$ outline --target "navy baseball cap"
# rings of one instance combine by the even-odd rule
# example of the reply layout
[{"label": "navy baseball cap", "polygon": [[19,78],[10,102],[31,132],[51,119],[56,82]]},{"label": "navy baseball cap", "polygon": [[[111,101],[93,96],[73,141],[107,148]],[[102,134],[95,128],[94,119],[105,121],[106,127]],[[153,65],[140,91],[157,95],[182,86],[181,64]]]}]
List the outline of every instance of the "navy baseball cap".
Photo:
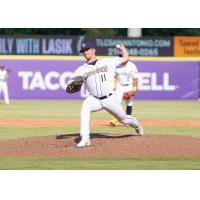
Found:
[{"label": "navy baseball cap", "polygon": [[90,41],[86,41],[81,44],[81,48],[80,52],[81,54],[84,50],[92,48],[95,48],[94,44]]}]

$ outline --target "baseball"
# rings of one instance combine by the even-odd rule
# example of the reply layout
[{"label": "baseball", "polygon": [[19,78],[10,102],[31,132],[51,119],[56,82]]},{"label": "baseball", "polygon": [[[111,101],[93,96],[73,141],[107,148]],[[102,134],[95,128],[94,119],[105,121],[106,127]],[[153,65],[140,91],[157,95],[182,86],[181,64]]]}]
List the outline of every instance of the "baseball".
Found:
[{"label": "baseball", "polygon": [[118,44],[117,46],[116,44],[116,48],[119,48],[122,47]]}]

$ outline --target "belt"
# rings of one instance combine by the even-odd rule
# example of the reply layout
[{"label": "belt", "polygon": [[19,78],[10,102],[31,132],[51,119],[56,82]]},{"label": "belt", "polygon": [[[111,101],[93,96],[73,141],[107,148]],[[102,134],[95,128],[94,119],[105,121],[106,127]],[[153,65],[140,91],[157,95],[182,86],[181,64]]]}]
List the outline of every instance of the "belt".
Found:
[{"label": "belt", "polygon": [[102,100],[107,98],[113,94],[111,92],[110,94],[106,96],[99,97],[93,96],[96,98]]},{"label": "belt", "polygon": [[129,86],[131,84],[120,84],[123,86]]}]

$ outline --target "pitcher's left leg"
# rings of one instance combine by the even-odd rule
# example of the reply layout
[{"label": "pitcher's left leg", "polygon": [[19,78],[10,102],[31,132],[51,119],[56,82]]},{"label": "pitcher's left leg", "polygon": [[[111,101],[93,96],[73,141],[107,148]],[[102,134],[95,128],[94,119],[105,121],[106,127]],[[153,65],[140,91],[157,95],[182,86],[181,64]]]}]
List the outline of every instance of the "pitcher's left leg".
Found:
[{"label": "pitcher's left leg", "polygon": [[[117,82],[115,94],[116,94],[117,98],[121,105],[122,102],[124,90],[124,87],[118,82]],[[119,121],[115,118],[114,117],[111,121],[110,119],[110,125],[115,126],[117,126]]]},{"label": "pitcher's left leg", "polygon": [[[105,109],[119,120],[119,121],[132,127],[135,128],[136,132],[141,135],[143,134],[143,129],[141,125],[140,124],[135,118],[128,116],[127,116],[120,103],[116,97],[114,93],[113,95],[108,98],[104,100],[102,100],[103,108]],[[140,129],[140,133],[138,133],[138,127],[141,127]]]}]

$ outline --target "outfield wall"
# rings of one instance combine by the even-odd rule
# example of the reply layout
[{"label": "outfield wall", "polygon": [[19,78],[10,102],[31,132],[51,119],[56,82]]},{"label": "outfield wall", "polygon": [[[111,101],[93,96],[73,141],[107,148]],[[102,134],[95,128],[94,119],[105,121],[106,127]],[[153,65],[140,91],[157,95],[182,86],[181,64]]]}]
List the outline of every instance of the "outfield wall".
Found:
[{"label": "outfield wall", "polygon": [[[80,93],[70,95],[65,93],[64,88],[65,90],[66,83],[71,76],[76,67],[81,65],[85,62],[79,57],[39,57],[41,56],[33,57],[22,57],[18,56],[12,57],[7,56],[0,60],[7,68],[11,70],[10,76],[8,81],[9,93],[11,99],[77,99],[84,98],[88,95],[83,86]],[[171,59],[165,60],[143,60],[141,59],[133,62],[137,65],[139,72],[139,78],[138,91],[136,97],[138,99],[198,99],[199,95],[199,61],[184,61]]]}]

